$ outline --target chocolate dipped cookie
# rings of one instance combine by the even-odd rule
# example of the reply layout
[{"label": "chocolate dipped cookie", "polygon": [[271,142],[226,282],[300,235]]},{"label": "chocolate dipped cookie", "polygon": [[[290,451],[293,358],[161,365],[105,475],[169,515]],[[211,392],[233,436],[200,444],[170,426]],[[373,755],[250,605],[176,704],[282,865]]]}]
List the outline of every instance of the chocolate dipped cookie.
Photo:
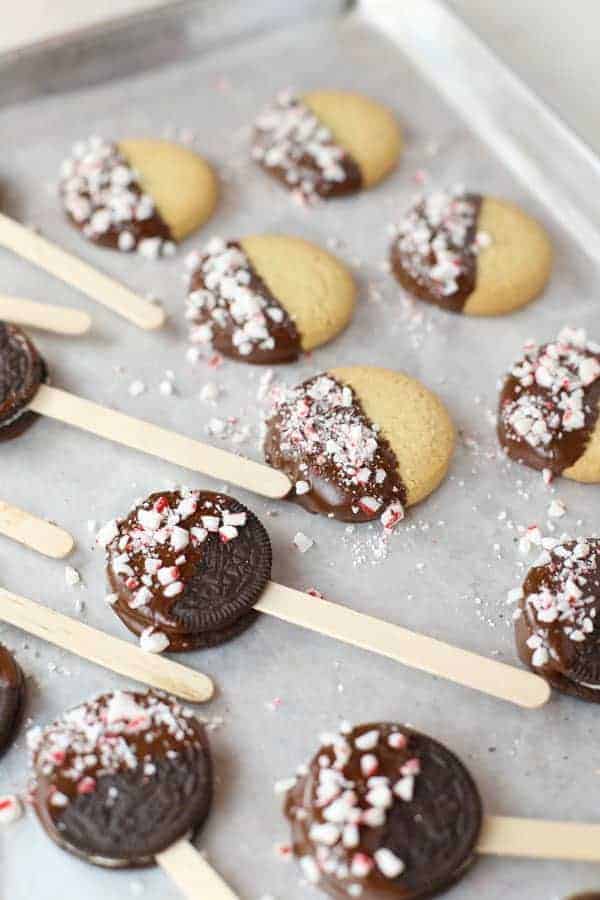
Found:
[{"label": "chocolate dipped cookie", "polygon": [[314,244],[299,238],[280,235],[256,235],[237,241],[211,240],[202,253],[191,254],[188,260],[190,279],[186,316],[190,324],[190,339],[193,345],[209,345],[226,356],[249,363],[270,364],[289,362],[331,340],[344,329],[352,317],[356,300],[356,286],[350,273],[340,261]]},{"label": "chocolate dipped cookie", "polygon": [[69,221],[89,240],[96,244],[125,252],[137,252],[149,258],[173,254],[176,244],[201,226],[211,216],[217,201],[217,182],[213,171],[203,158],[189,149],[168,141],[145,139],[131,139],[118,142],[93,137],[74,145],[71,156],[63,162],[61,169],[60,194]]},{"label": "chocolate dipped cookie", "polygon": [[385,528],[392,528],[404,515],[404,508],[420,501],[435,489],[445,476],[453,450],[454,428],[440,400],[419,382],[402,373],[373,367],[345,367],[331,370],[276,394],[266,426],[264,451],[267,462],[287,474],[295,487],[290,497],[311,512],[325,514],[346,522],[363,522],[380,519]]},{"label": "chocolate dipped cookie", "polygon": [[588,341],[584,329],[563,328],[556,340],[540,346],[528,341],[524,348],[524,356],[513,366],[505,380],[500,397],[498,416],[498,434],[501,445],[509,457],[538,470],[548,469],[554,474],[582,482],[600,483],[600,430],[598,426],[598,405],[600,401],[600,344]]},{"label": "chocolate dipped cookie", "polygon": [[0,755],[6,751],[11,744],[20,721],[25,698],[25,682],[22,670],[8,649],[0,644]]},{"label": "chocolate dipped cookie", "polygon": [[461,877],[472,863],[482,821],[482,805],[476,785],[459,759],[439,742],[408,727],[389,723],[377,723],[345,728],[342,733],[322,734],[320,748],[307,766],[303,766],[286,798],[285,814],[291,825],[293,854],[298,858],[304,877],[334,897],[373,900],[394,897],[410,900],[431,896]]},{"label": "chocolate dipped cookie", "polygon": [[34,728],[28,734],[34,779],[32,793],[34,809],[49,837],[62,848],[91,863],[114,868],[146,866],[154,863],[155,857],[183,837],[199,830],[209,813],[212,797],[212,767],[207,735],[199,721],[173,698],[151,691],[147,693],[116,691],[99,696],[70,710],[44,729]]},{"label": "chocolate dipped cookie", "polygon": [[465,192],[461,186],[449,191],[437,191],[420,197],[395,228],[390,253],[392,271],[402,287],[418,298],[453,312],[479,316],[507,314],[525,305],[541,293],[549,277],[552,258],[551,245],[545,232],[538,223],[512,203],[479,194]]},{"label": "chocolate dipped cookie", "polygon": [[267,172],[289,189],[302,201],[308,203],[352,193],[376,185],[394,169],[401,154],[403,143],[401,130],[392,113],[379,103],[357,93],[331,90],[319,90],[300,95],[283,90],[256,120],[251,156]]},{"label": "chocolate dipped cookie", "polygon": [[96,539],[106,550],[107,575],[112,607],[129,630],[139,635],[142,648],[155,652],[191,650],[216,646],[238,635],[255,621],[253,607],[270,579],[272,554],[268,534],[256,516],[242,504],[226,495],[203,491],[170,491],[155,493],[134,507],[126,517],[106,523]]},{"label": "chocolate dipped cookie", "polygon": [[541,557],[527,575],[519,595],[519,606],[515,623],[515,634],[519,656],[525,664],[548,681],[552,687],[562,692],[590,702],[600,703],[600,619],[597,615],[600,605],[600,540],[595,537],[562,543],[557,541],[542,553]]},{"label": "chocolate dipped cookie", "polygon": [[0,441],[20,436],[38,417],[26,408],[35,395],[39,387],[48,378],[46,365],[34,344],[22,330],[16,326],[0,322]]}]

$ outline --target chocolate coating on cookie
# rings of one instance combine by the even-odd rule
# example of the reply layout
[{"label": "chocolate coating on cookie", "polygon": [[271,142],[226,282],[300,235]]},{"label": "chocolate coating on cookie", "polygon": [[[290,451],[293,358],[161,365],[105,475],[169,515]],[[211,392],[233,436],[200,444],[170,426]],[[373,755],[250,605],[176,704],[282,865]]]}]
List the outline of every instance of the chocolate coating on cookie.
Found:
[{"label": "chocolate coating on cookie", "polygon": [[72,156],[64,161],[61,168],[60,192],[68,219],[89,240],[102,246],[127,252],[137,251],[150,258],[172,253],[175,247],[171,230],[160,214],[152,198],[143,191],[136,173],[130,166],[116,143],[93,137],[75,144],[72,150]]},{"label": "chocolate coating on cookie", "polygon": [[294,322],[257,272],[240,244],[234,241],[227,242],[215,237],[206,247],[202,255],[192,254],[189,258],[191,270],[186,316],[191,323],[190,339],[193,344],[210,344],[216,350],[229,357],[254,364],[272,364],[295,361],[301,352],[300,337]]},{"label": "chocolate coating on cookie", "polygon": [[288,91],[279,92],[272,104],[264,110],[255,123],[252,156],[263,168],[306,202],[310,202],[356,192],[362,188],[362,176],[359,167],[350,154],[335,142],[330,131],[299,97]]},{"label": "chocolate coating on cookie", "polygon": [[16,326],[0,322],[0,441],[18,436],[38,418],[34,413],[27,411],[27,407],[35,395],[39,387],[47,378],[47,371],[45,363],[34,344],[23,331]]},{"label": "chocolate coating on cookie", "polygon": [[11,744],[20,721],[25,697],[25,683],[22,670],[12,655],[4,646],[0,644],[0,755],[6,751]]},{"label": "chocolate coating on cookie", "polygon": [[508,456],[537,470],[547,468],[558,475],[578,461],[584,452],[598,418],[598,406],[600,402],[600,345],[588,342],[584,330],[564,328],[554,342],[539,346],[531,342],[526,345],[524,357],[515,364],[506,379],[500,397],[498,424],[499,439]]},{"label": "chocolate coating on cookie", "polygon": [[600,703],[600,581],[600,540],[596,538],[558,543],[550,549],[544,551],[541,559],[529,572],[523,584],[515,626],[515,634],[519,656],[523,662],[543,677],[557,690],[594,703]]},{"label": "chocolate coating on cookie", "polygon": [[116,867],[152,865],[155,856],[189,833],[200,828],[209,812],[212,796],[212,769],[208,742],[203,726],[173,698],[150,691],[146,693],[118,691],[101,696],[70,710],[44,730],[34,729],[28,735],[32,753],[34,808],[47,833],[59,846],[95,864]]},{"label": "chocolate coating on cookie", "polygon": [[293,852],[299,859],[305,877],[336,898],[359,897],[363,900],[382,900],[387,897],[416,898],[430,896],[460,877],[472,862],[482,820],[481,800],[472,778],[458,758],[437,741],[404,726],[387,723],[360,725],[341,734],[323,734],[321,748],[301,773],[287,796],[285,811],[292,827]]},{"label": "chocolate coating on cookie", "polygon": [[325,372],[285,391],[276,399],[266,426],[264,450],[267,463],[287,473],[295,487],[290,497],[311,512],[329,515],[346,522],[365,522],[381,517],[384,526],[391,527],[402,517],[406,493],[399,474],[397,460],[391,447],[366,416],[356,395],[349,386],[340,383]]},{"label": "chocolate coating on cookie", "polygon": [[233,498],[218,493],[195,491],[154,493],[121,520],[109,522],[99,533],[98,541],[107,548],[107,575],[115,611],[130,630],[139,635],[145,649],[182,651],[214,646],[236,636],[253,622],[257,614],[252,609],[268,582],[271,571],[271,545],[265,529],[253,513]]},{"label": "chocolate coating on cookie", "polygon": [[467,299],[475,288],[477,273],[477,254],[486,237],[478,233],[478,220],[483,198],[478,194],[464,193],[461,188],[451,192],[436,192],[421,198],[398,225],[390,251],[390,259],[394,275],[403,287],[416,297],[453,312],[461,312]]}]

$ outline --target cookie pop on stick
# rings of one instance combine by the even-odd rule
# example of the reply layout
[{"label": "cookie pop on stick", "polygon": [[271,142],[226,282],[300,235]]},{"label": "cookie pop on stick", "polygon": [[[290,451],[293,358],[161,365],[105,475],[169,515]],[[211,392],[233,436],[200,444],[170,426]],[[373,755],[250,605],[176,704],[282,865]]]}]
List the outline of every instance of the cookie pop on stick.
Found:
[{"label": "cookie pop on stick", "polygon": [[68,555],[74,546],[73,538],[68,532],[53,524],[0,500],[0,533],[29,547],[47,556],[60,559]]},{"label": "cookie pop on stick", "polygon": [[377,900],[393,897],[415,900],[439,893],[462,877],[475,861],[476,853],[525,856],[549,859],[600,860],[600,826],[483,815],[481,799],[476,784],[463,763],[441,743],[406,726],[385,722],[343,727],[342,732],[322,734],[319,749],[307,766],[302,766],[286,796],[285,813],[291,825],[293,854],[298,858],[305,879],[333,896]]},{"label": "cookie pop on stick", "polygon": [[292,486],[285,475],[261,464],[101,406],[46,384],[47,369],[32,341],[18,327],[0,323],[0,438],[18,436],[35,418],[35,413],[46,415],[121,444],[153,455],[195,471],[228,481],[271,498],[284,497]]},{"label": "cookie pop on stick", "polygon": [[64,335],[73,336],[81,335],[89,331],[91,324],[91,317],[85,312],[70,308],[42,303],[18,297],[0,295],[0,319],[19,326],[36,328]]},{"label": "cookie pop on stick", "polygon": [[218,645],[240,634],[257,619],[257,610],[425,671],[531,709],[545,703],[551,693],[543,680],[525,671],[452,646],[271,581],[271,547],[268,534],[256,516],[238,501],[226,495],[199,491],[172,491],[153,494],[131,510],[125,518],[108,522],[98,533],[98,542],[107,549],[107,577],[114,601],[112,608],[130,630],[140,636],[141,644],[156,650],[184,651]]},{"label": "cookie pop on stick", "polygon": [[112,671],[162,690],[166,690],[191,702],[204,702],[210,699],[213,693],[213,682],[205,675],[169,660],[147,652],[143,648],[137,647],[53,610],[41,604],[14,594],[0,587],[0,620]]},{"label": "cookie pop on stick", "polygon": [[114,868],[142,867],[158,863],[189,898],[209,897],[213,900],[234,900],[234,894],[189,842],[189,836],[199,832],[209,813],[212,800],[212,763],[206,731],[199,721],[173,698],[163,694],[116,691],[102,695],[72,709],[43,730],[33,728],[27,736],[32,752],[34,810],[48,835],[63,849],[93,864]]}]

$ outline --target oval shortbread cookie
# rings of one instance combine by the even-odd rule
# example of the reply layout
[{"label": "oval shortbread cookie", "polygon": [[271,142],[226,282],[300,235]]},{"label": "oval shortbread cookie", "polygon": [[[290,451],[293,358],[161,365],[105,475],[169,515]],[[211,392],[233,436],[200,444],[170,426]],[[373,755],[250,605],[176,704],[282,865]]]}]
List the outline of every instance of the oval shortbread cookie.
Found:
[{"label": "oval shortbread cookie", "polygon": [[316,90],[303,95],[296,95],[288,91],[280,92],[272,103],[256,120],[252,156],[262,167],[305,201],[309,202],[350,193],[374,186],[394,169],[401,153],[403,144],[401,129],[390,110],[373,100],[357,93],[333,90]]},{"label": "oval shortbread cookie", "polygon": [[529,303],[544,289],[550,274],[552,258],[552,249],[546,233],[538,223],[513,204],[495,198],[465,192],[460,188],[448,192],[438,191],[420,198],[397,226],[390,252],[392,268],[397,279],[404,288],[417,297],[451,311],[476,316],[507,314]]},{"label": "oval shortbread cookie", "polygon": [[600,482],[600,428],[598,422],[600,398],[600,345],[588,341],[584,330],[564,328],[555,341],[539,346],[529,341],[525,346],[523,358],[514,365],[507,376],[501,393],[498,417],[498,432],[500,443],[511,458],[539,470],[547,469],[554,473],[577,481],[595,483]]},{"label": "oval shortbread cookie", "polygon": [[132,139],[115,142],[94,137],[74,145],[71,157],[62,164],[60,192],[69,219],[91,242],[126,252],[138,251],[149,259],[174,252],[175,244],[200,227],[211,216],[217,201],[217,182],[214,172],[205,160],[193,151],[172,142],[148,139]]},{"label": "oval shortbread cookie", "polygon": [[286,472],[294,485],[294,499],[310,511],[330,515],[343,521],[362,522],[380,518],[385,528],[392,527],[402,517],[404,505],[414,505],[434,491],[446,475],[454,445],[454,429],[448,413],[440,400],[421,383],[405,374],[380,368],[359,366],[332,369],[276,396],[266,427],[265,456],[270,464]]},{"label": "oval shortbread cookie", "polygon": [[277,235],[256,235],[237,241],[211,240],[202,253],[189,254],[188,263],[191,273],[186,315],[191,324],[190,337],[193,344],[209,344],[224,355],[250,363],[269,364],[293,361],[302,352],[307,352],[333,339],[350,321],[355,307],[356,286],[347,268],[335,257],[311,243],[299,238]]}]

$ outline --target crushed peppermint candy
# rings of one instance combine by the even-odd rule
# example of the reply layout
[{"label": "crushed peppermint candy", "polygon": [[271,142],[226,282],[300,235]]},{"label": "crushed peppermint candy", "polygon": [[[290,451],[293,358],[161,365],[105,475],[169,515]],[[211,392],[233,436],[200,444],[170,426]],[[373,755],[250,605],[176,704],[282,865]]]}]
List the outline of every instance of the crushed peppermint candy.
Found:
[{"label": "crushed peppermint candy", "polygon": [[467,194],[460,185],[449,191],[437,191],[418,198],[415,204],[393,230],[394,238],[391,254],[393,267],[402,284],[414,293],[423,292],[425,299],[434,299],[442,305],[454,305],[454,301],[447,300],[459,295],[463,301],[474,288],[476,260],[478,253],[490,244],[490,236],[482,232],[477,232],[477,221],[481,204],[481,195]]},{"label": "crushed peppermint candy", "polygon": [[503,388],[500,404],[500,438],[509,455],[543,470],[546,483],[550,482],[552,473],[559,474],[578,460],[585,448],[588,430],[594,425],[598,414],[598,400],[600,396],[600,345],[587,340],[585,330],[566,327],[562,329],[555,341],[539,346],[532,341],[526,341],[524,357],[513,366]]},{"label": "crushed peppermint candy", "polygon": [[343,728],[339,733],[321,734],[321,749],[309,767],[300,767],[297,776],[288,782],[286,811],[294,826],[300,864],[306,879],[315,884],[324,879],[335,879],[334,886],[352,897],[359,897],[371,876],[377,874],[389,880],[397,879],[405,872],[406,864],[393,848],[377,841],[386,841],[388,834],[386,826],[395,804],[412,804],[421,770],[421,760],[411,752],[411,739],[396,726],[385,725],[374,727]]},{"label": "crushed peppermint candy", "polygon": [[73,223],[92,241],[127,252],[137,251],[146,258],[155,259],[162,255],[172,255],[176,248],[169,228],[158,211],[152,198],[141,189],[138,175],[131,167],[116,143],[94,136],[73,146],[71,156],[62,163],[60,191],[67,214]]},{"label": "crushed peppermint candy", "polygon": [[[600,541],[595,539],[561,542],[548,542],[541,561],[530,571],[519,599],[521,608],[525,613],[524,620],[530,633],[525,642],[531,654],[531,665],[536,668],[550,666],[561,671],[577,668],[572,662],[581,654],[585,656],[584,645],[595,632],[595,623],[600,595]],[[511,596],[517,599],[516,590]]]},{"label": "crushed peppermint candy", "polygon": [[304,202],[315,203],[321,198],[357,190],[361,187],[362,177],[357,164],[343,148],[336,143],[331,131],[322,123],[305,102],[288,89],[279,93],[272,104],[266,108],[256,120],[252,156],[262,167],[277,177]]},{"label": "crushed peppermint candy", "polygon": [[286,472],[294,483],[296,497],[310,504],[316,484],[325,481],[332,485],[337,496],[330,506],[334,514],[342,510],[346,519],[361,521],[379,518],[386,531],[391,531],[404,516],[405,491],[398,472],[397,462],[390,447],[381,434],[379,428],[366,417],[352,389],[327,374],[321,374],[293,388],[280,388],[274,395],[266,426],[265,453],[268,462]]},{"label": "crushed peppermint candy", "polygon": [[152,779],[158,772],[153,760],[166,756],[172,759],[193,749],[202,749],[201,732],[191,713],[173,698],[156,692],[138,693],[116,690],[71,709],[45,729],[35,728],[28,733],[28,744],[39,790],[43,784],[43,795],[56,816],[79,796],[96,792],[99,779],[118,773],[132,771],[143,765],[145,779]]},{"label": "crushed peppermint candy", "polygon": [[300,350],[299,335],[292,320],[256,271],[241,244],[215,237],[206,245],[202,254],[193,253],[188,256],[186,263],[190,272],[190,286],[187,300],[186,317],[190,323],[189,337],[192,345],[209,344],[227,355],[256,362],[272,362],[292,361],[298,357]]},{"label": "crushed peppermint candy", "polygon": [[11,825],[19,819],[23,814],[23,808],[19,797],[15,795],[0,795],[0,826],[7,826]]}]

